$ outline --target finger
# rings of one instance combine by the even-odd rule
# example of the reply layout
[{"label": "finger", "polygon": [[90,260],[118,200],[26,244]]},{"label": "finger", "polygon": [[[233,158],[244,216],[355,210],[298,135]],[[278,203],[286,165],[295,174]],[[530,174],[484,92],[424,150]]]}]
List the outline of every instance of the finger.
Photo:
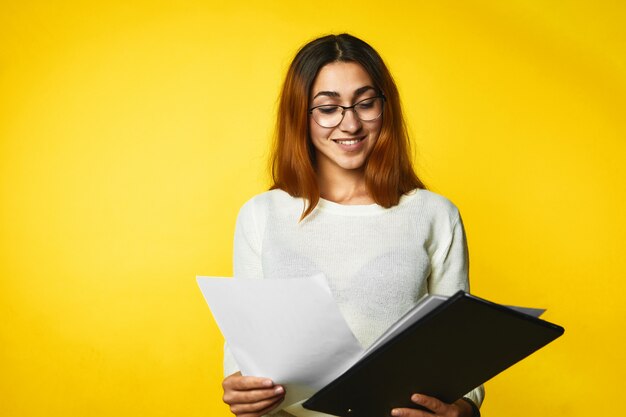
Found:
[{"label": "finger", "polygon": [[408,408],[396,408],[391,410],[391,415],[394,417],[434,417],[433,413],[427,411]]},{"label": "finger", "polygon": [[281,386],[276,386],[272,388],[259,390],[247,390],[243,391],[231,390],[224,390],[223,401],[228,404],[249,404],[284,395],[284,388]]},{"label": "finger", "polygon": [[280,397],[279,397],[277,401],[268,407],[264,409],[259,412],[262,415],[264,415],[268,413],[275,408],[284,400],[284,396]]},{"label": "finger", "polygon": [[421,394],[413,394],[411,397],[411,401],[417,404],[427,408],[436,414],[444,414],[449,406],[449,405],[441,401],[436,398],[428,396]]},{"label": "finger", "polygon": [[239,416],[252,413],[261,415],[265,414],[270,410],[274,408],[284,399],[284,395],[280,395],[275,397],[261,401],[249,404],[235,404],[230,407],[231,412]]},{"label": "finger", "polygon": [[249,390],[265,388],[271,388],[274,384],[272,380],[268,378],[249,376],[243,376],[234,374],[226,378],[225,378],[222,384],[224,389],[245,390]]}]

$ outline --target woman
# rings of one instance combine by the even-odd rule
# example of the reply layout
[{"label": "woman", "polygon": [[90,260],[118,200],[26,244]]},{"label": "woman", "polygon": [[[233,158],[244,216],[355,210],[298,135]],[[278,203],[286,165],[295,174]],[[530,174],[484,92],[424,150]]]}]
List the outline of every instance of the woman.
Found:
[{"label": "woman", "polygon": [[[426,293],[452,294],[460,289],[468,290],[466,243],[462,223],[457,210],[448,200],[428,191],[413,171],[409,154],[409,143],[396,86],[382,59],[372,47],[353,36],[342,34],[322,37],[307,44],[298,52],[288,71],[280,99],[272,171],[274,183],[271,190],[248,201],[240,211],[235,232],[234,275],[240,278],[286,278],[308,276],[321,272],[325,274],[341,311],[356,336],[365,348]],[[238,417],[258,417],[278,407],[285,394],[283,387],[266,378],[241,375],[228,349],[225,356],[224,400]],[[437,416],[476,416],[484,394],[480,387],[452,405],[417,393],[410,400],[429,409]],[[390,414],[396,416],[433,416],[417,409],[393,409]],[[321,415],[296,407],[287,409],[293,414]],[[289,415],[285,410],[276,415]]]}]

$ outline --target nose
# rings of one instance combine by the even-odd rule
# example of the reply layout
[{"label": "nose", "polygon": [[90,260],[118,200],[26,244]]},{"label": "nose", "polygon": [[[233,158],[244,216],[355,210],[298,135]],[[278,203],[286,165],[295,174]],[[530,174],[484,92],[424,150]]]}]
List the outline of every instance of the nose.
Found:
[{"label": "nose", "polygon": [[339,126],[342,131],[349,132],[356,132],[362,128],[362,124],[359,118],[358,118],[354,109],[345,109],[344,111],[343,118]]}]

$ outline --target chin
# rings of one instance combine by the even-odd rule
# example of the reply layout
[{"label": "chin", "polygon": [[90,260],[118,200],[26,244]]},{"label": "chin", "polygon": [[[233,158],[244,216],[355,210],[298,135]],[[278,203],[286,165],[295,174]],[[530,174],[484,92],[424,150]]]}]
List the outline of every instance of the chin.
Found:
[{"label": "chin", "polygon": [[345,170],[350,170],[350,171],[363,169],[365,166],[365,161],[348,161],[341,163],[337,163],[337,165],[341,168]]}]

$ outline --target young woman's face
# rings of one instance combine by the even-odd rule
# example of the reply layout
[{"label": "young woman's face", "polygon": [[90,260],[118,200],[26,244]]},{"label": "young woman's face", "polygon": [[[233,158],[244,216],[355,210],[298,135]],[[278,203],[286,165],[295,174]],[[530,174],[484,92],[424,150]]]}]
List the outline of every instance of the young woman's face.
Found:
[{"label": "young woman's face", "polygon": [[[343,170],[357,170],[362,169],[378,138],[382,124],[382,115],[370,121],[359,120],[354,110],[345,110],[341,121],[336,127],[323,127],[315,121],[314,115],[309,115],[309,130],[312,143],[316,151],[317,169],[328,173],[339,172]],[[322,67],[313,83],[309,108],[325,105],[334,105],[351,106],[359,102],[378,96],[378,91],[374,87],[371,77],[360,64],[352,62],[333,62]],[[361,105],[365,115],[372,105],[368,100]],[[382,106],[382,100],[374,101],[378,105]],[[341,108],[336,110],[341,113]]]}]

